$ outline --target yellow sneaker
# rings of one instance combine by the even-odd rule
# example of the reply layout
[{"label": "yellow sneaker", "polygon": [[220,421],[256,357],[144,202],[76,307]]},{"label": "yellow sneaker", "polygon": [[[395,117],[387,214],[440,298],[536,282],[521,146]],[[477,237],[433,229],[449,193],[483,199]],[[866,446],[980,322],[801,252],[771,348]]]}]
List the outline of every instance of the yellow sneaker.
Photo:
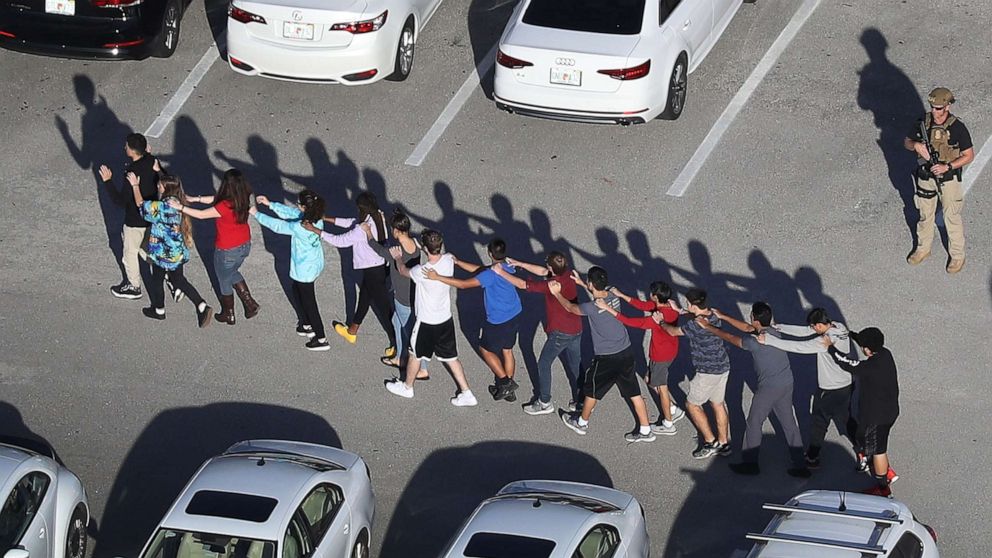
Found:
[{"label": "yellow sneaker", "polygon": [[349,332],[349,327],[344,324],[340,322],[334,322],[334,331],[350,343],[355,344],[357,339],[357,334],[353,334]]},{"label": "yellow sneaker", "polygon": [[961,271],[965,263],[964,257],[959,259],[951,259],[946,268],[947,274],[955,274]]},{"label": "yellow sneaker", "polygon": [[384,349],[384,357],[388,359],[391,359],[395,357],[397,353],[396,348],[395,346],[390,346]]}]

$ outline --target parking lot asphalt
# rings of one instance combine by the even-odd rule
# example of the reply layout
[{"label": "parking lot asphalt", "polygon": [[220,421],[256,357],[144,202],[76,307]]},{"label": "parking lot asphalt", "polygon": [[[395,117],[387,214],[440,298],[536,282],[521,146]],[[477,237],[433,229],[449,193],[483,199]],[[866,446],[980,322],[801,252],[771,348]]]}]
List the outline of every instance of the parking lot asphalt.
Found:
[{"label": "parking lot asphalt", "polygon": [[[914,163],[900,141],[926,104],[926,92],[938,85],[950,86],[958,100],[952,111],[969,125],[978,151],[992,131],[992,84],[989,80],[992,6],[982,1],[822,2],[742,108],[681,198],[665,193],[801,2],[765,0],[744,7],[689,82],[689,102],[680,120],[622,128],[543,121],[498,112],[489,98],[491,74],[476,88],[419,167],[404,163],[500,34],[513,3],[447,0],[422,34],[410,80],[357,87],[303,85],[237,76],[219,59],[151,148],[195,195],[213,191],[220,173],[232,165],[245,171],[257,192],[279,200],[307,186],[327,197],[329,214],[351,214],[357,191],[372,190],[386,207],[403,205],[420,225],[439,228],[458,257],[480,261],[491,235],[506,237],[513,257],[536,260],[550,248],[567,249],[580,269],[602,264],[625,292],[643,291],[655,278],[708,289],[718,308],[737,313],[758,298],[772,302],[780,322],[800,323],[811,306],[824,306],[854,329],[878,325],[899,363],[902,414],[892,433],[890,456],[901,477],[893,493],[939,533],[943,557],[992,555],[992,539],[981,526],[990,517],[986,406],[992,350],[985,339],[992,299],[989,253],[991,168],[974,175],[964,212],[969,261],[961,275],[947,276],[941,247],[921,267],[910,267],[912,203],[907,176]],[[613,393],[596,410],[588,436],[575,436],[553,416],[529,417],[516,405],[481,397],[478,408],[457,409],[447,403],[455,387],[437,366],[411,402],[390,396],[381,384],[392,373],[377,362],[386,339],[371,320],[354,346],[333,338],[331,353],[307,353],[293,331],[294,317],[276,275],[286,247],[253,227],[253,252],[242,270],[263,308],[257,319],[198,331],[190,304],[169,305],[167,321],[152,324],[138,311],[143,304],[111,298],[108,288],[120,280],[110,245],[120,234],[103,218],[116,212],[100,195],[94,169],[104,162],[121,168],[124,133],[147,129],[215,39],[223,55],[223,4],[192,5],[174,58],[103,64],[0,52],[3,192],[0,208],[0,433],[34,433],[47,439],[86,485],[95,517],[92,556],[133,558],[186,481],[204,460],[245,438],[282,437],[336,444],[361,455],[371,466],[377,501],[373,556],[435,556],[473,507],[512,479],[555,478],[607,484],[634,493],[646,510],[653,556],[724,557],[747,547],[744,536],[769,521],[759,507],[811,488],[860,489],[869,485],[834,431],[821,470],[806,482],[786,477],[785,444],[767,424],[761,477],[735,478],[720,458],[695,461],[693,427],[681,421],[677,436],[629,446],[621,436],[632,427],[629,411]],[[354,290],[344,256],[327,246],[327,267],[316,289],[325,321],[344,318]],[[735,448],[739,449],[752,378],[749,356],[732,350],[732,379],[728,394]],[[540,300],[525,298],[526,325],[517,352],[522,393],[530,390],[526,369],[543,340]],[[462,335],[458,344],[475,394],[483,396],[490,373]],[[213,248],[200,238],[187,274],[204,295],[212,289],[204,264]],[[476,326],[481,297],[468,291],[457,295],[462,330]],[[797,386],[809,390],[816,371],[812,358],[794,357]],[[672,369],[681,402],[689,368],[684,356]],[[562,406],[569,397],[556,368],[555,401]],[[808,409],[797,407],[801,424],[808,424]]]}]

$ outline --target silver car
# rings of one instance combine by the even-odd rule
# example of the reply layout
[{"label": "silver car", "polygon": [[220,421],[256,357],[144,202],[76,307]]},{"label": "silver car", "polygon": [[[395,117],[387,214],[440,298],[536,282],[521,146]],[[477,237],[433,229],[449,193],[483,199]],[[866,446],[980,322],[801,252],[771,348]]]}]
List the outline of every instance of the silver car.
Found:
[{"label": "silver car", "polygon": [[143,549],[142,558],[367,558],[374,511],[374,499],[368,467],[359,456],[339,449],[308,443],[271,440],[254,440],[237,443],[221,455],[206,462],[187,484]]},{"label": "silver car", "polygon": [[510,483],[476,509],[443,554],[442,558],[468,557],[501,558],[645,558],[649,556],[649,537],[647,533],[643,509],[634,497],[618,490],[587,484],[558,481],[528,480]]},{"label": "silver car", "polygon": [[86,553],[89,512],[85,491],[78,477],[59,462],[53,450],[44,444],[35,441],[11,438],[0,438],[0,494],[2,505],[0,509],[0,554],[6,558],[84,558]]}]

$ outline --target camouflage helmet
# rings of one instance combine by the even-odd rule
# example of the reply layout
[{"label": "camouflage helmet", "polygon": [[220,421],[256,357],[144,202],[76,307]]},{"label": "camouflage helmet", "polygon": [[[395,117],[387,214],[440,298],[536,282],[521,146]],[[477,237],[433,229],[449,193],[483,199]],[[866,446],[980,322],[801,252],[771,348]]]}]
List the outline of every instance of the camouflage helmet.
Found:
[{"label": "camouflage helmet", "polygon": [[955,99],[952,93],[948,88],[942,87],[937,87],[930,92],[928,98],[930,105],[939,106],[945,106],[954,103]]}]

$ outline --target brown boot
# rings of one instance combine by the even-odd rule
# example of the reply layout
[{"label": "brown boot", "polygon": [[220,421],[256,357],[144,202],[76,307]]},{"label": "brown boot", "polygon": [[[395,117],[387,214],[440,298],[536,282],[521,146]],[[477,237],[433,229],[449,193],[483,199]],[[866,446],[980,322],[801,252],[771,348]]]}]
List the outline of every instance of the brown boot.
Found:
[{"label": "brown boot", "polygon": [[214,316],[215,320],[219,323],[225,323],[229,325],[235,325],[236,320],[234,310],[234,295],[220,295],[221,311]]},{"label": "brown boot", "polygon": [[920,248],[916,248],[907,258],[907,262],[911,265],[918,265],[928,257],[930,256],[930,251]]},{"label": "brown boot", "polygon": [[245,318],[250,319],[258,314],[260,306],[253,298],[247,286],[246,282],[242,281],[233,285],[234,289],[241,301],[244,307]]}]

